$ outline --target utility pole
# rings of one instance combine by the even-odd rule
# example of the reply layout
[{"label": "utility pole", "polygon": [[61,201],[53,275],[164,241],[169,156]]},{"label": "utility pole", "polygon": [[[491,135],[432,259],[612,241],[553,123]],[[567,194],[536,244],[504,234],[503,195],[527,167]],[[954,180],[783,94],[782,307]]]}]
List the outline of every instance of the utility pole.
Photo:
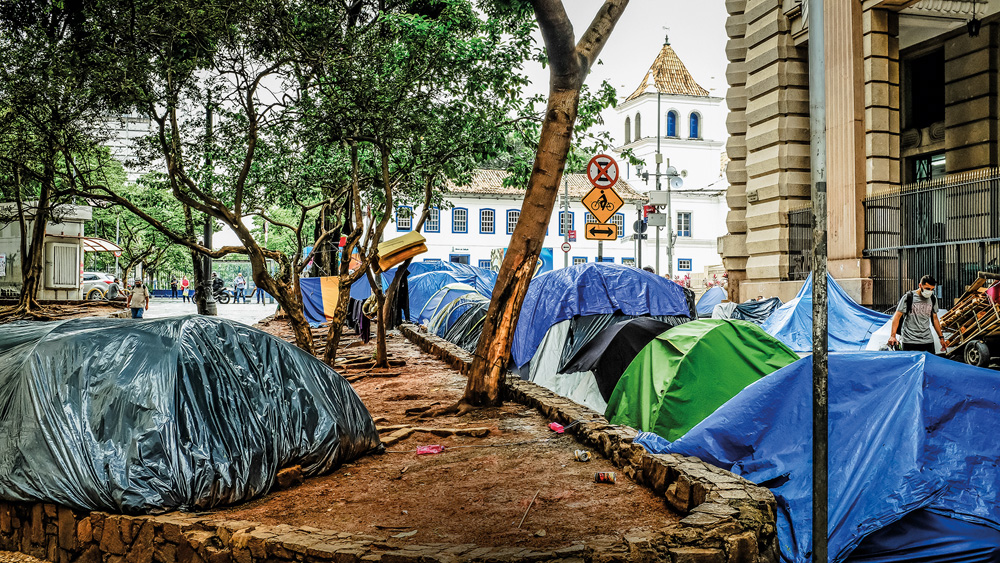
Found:
[{"label": "utility pole", "polygon": [[[564,177],[564,213],[559,222],[560,226],[563,228],[564,234],[564,243],[569,243],[569,226],[565,222],[569,215],[569,194],[568,177]],[[569,252],[564,252],[564,268],[569,268]]]},{"label": "utility pole", "polygon": [[808,6],[808,52],[811,149],[811,195],[813,215],[813,305],[812,355],[813,377],[813,444],[812,455],[813,465],[812,514],[813,562],[828,562],[828,340],[827,271],[827,211],[825,81],[824,0],[810,0]]},{"label": "utility pole", "polygon": [[[120,213],[116,219],[116,233],[115,242],[116,246],[120,249]],[[114,278],[121,278],[120,270],[119,259],[120,250],[115,252],[115,271]]]},{"label": "utility pole", "polygon": [[[206,298],[206,315],[217,316],[217,305],[214,297],[211,278],[212,266],[212,258],[206,254],[203,258],[203,284]],[[206,109],[206,155],[207,189],[211,192],[213,160],[212,156],[213,124],[213,115],[210,97]],[[206,213],[203,236],[205,248],[212,250],[212,238],[214,231],[214,223],[212,217]]]},{"label": "utility pole", "polygon": [[667,244],[668,274],[670,279],[674,280],[674,258],[673,260],[674,236],[673,229],[674,219],[672,215],[672,197],[671,190],[677,176],[676,170],[670,167],[669,159],[666,160],[668,177],[667,188],[667,234],[668,240]]},{"label": "utility pole", "polygon": [[640,227],[636,231],[635,235],[636,239],[637,267],[641,269],[642,267],[642,257],[643,233],[641,232],[643,207],[640,201],[637,205],[637,225]]},{"label": "utility pole", "polygon": [[[655,175],[655,188],[658,192],[661,188],[661,183],[660,179],[661,175],[660,169],[663,158],[661,152],[661,94],[658,88],[657,95],[657,147],[655,157],[656,168]],[[656,227],[655,242],[655,273],[660,276],[660,227]]]}]

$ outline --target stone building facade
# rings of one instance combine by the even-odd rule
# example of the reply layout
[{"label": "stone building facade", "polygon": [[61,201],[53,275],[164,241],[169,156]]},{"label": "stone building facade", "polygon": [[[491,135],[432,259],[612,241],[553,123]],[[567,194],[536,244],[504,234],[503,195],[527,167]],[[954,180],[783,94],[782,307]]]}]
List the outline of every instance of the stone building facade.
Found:
[{"label": "stone building facade", "polygon": [[[828,0],[825,4],[829,265],[831,273],[859,303],[879,303],[877,283],[894,281],[900,288],[909,290],[917,269],[945,278],[954,274],[957,287],[976,260],[946,256],[948,243],[972,232],[987,244],[998,227],[978,225],[992,220],[981,212],[972,230],[962,226],[962,207],[996,207],[995,188],[983,188],[983,197],[962,200],[949,190],[971,178],[960,175],[1000,166],[1000,125],[998,121],[1000,4],[997,0]],[[729,141],[728,234],[718,239],[734,299],[760,295],[794,296],[808,271],[808,258],[794,232],[803,222],[796,210],[808,207],[810,190],[807,27],[808,0],[727,0]],[[890,224],[897,257],[892,263],[872,260],[875,235]],[[932,235],[923,238],[904,222],[913,214],[929,214],[926,221],[916,221]],[[904,268],[905,255],[917,245],[929,258]],[[872,206],[873,196],[895,194],[895,208]],[[910,196],[919,190],[941,191],[923,203]],[[989,266],[988,247],[977,261]]]}]

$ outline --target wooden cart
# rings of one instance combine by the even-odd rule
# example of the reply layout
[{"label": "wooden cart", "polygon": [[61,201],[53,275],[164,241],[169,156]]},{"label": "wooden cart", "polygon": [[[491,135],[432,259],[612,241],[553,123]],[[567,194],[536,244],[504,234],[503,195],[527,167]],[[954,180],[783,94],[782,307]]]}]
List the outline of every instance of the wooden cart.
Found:
[{"label": "wooden cart", "polygon": [[1000,300],[990,296],[989,288],[1000,283],[1000,274],[979,272],[979,277],[948,312],[940,318],[942,329],[949,343],[948,356],[954,359],[960,358],[970,365],[989,367],[992,349],[994,354],[1000,351]]}]

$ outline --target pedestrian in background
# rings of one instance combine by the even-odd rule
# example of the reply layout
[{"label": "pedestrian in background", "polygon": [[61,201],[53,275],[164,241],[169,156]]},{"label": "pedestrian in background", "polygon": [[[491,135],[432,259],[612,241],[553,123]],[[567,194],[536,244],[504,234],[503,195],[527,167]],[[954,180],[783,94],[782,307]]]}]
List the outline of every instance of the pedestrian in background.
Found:
[{"label": "pedestrian in background", "polygon": [[238,302],[242,299],[244,304],[247,302],[245,293],[246,287],[246,282],[241,273],[238,273],[234,281],[235,291],[235,295],[234,302]]},{"label": "pedestrian in background", "polygon": [[[925,275],[920,280],[918,288],[903,295],[898,304],[892,320],[891,335],[888,341],[889,346],[901,345],[903,351],[920,351],[936,354],[932,326],[943,349],[947,350],[947,342],[944,337],[937,314],[937,303],[935,293],[936,281],[931,275]],[[902,343],[896,336],[902,336]]]},{"label": "pedestrian in background", "polygon": [[257,286],[255,290],[257,297],[256,304],[266,304],[266,299],[267,295],[261,287]]},{"label": "pedestrian in background", "polygon": [[177,277],[173,275],[170,283],[171,293],[171,298],[175,300],[178,296],[178,282]]},{"label": "pedestrian in background", "polygon": [[143,312],[149,308],[149,303],[151,296],[147,288],[142,284],[141,280],[136,279],[132,291],[128,299],[127,305],[131,310],[132,318],[143,318]]},{"label": "pedestrian in background", "polygon": [[190,302],[190,297],[189,293],[190,289],[190,283],[185,274],[181,280],[180,284],[182,291],[182,302]]}]

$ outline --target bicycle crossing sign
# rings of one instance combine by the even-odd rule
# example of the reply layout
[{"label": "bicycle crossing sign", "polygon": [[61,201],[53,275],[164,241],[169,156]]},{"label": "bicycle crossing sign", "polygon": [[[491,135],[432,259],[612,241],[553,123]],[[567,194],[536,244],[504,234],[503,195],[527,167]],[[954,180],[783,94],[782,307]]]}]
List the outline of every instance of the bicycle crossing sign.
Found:
[{"label": "bicycle crossing sign", "polygon": [[589,240],[616,240],[618,237],[618,224],[590,223],[586,225],[585,232],[585,238]]},{"label": "bicycle crossing sign", "polygon": [[624,203],[622,199],[616,191],[612,188],[605,188],[595,187],[583,198],[582,202],[590,213],[597,219],[599,223],[606,223]]},{"label": "bicycle crossing sign", "polygon": [[619,171],[617,163],[612,157],[604,154],[599,154],[591,159],[588,164],[587,171],[587,176],[592,185],[599,188],[611,188],[618,181],[619,175]]}]

